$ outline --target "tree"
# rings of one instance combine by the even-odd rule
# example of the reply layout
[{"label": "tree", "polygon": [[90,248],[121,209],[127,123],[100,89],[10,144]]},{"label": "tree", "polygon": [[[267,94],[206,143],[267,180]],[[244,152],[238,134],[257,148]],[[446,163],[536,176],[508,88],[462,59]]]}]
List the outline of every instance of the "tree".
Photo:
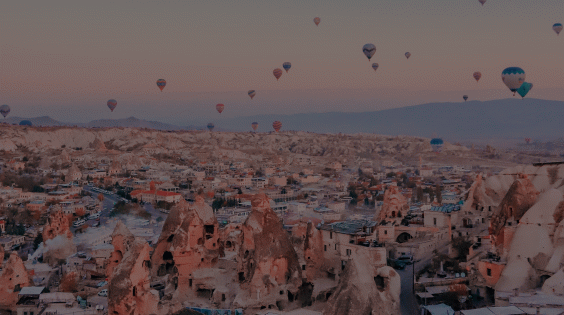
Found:
[{"label": "tree", "polygon": [[34,240],[33,244],[33,248],[35,251],[42,242],[43,242],[43,238],[42,233],[38,233],[36,238]]},{"label": "tree", "polygon": [[69,272],[63,276],[60,283],[59,290],[62,292],[67,292],[74,293],[78,291],[77,278],[77,276],[75,272]]},{"label": "tree", "polygon": [[370,201],[367,196],[366,198],[365,196],[364,203],[367,207],[368,206],[370,205]]},{"label": "tree", "polygon": [[439,184],[437,184],[436,187],[435,192],[436,190],[436,195],[437,201],[438,203],[442,203],[442,199],[441,188]]},{"label": "tree", "polygon": [[105,201],[104,200],[104,195],[101,193],[99,193],[97,197],[97,199],[101,202]]},{"label": "tree", "polygon": [[473,242],[461,236],[453,238],[452,243],[452,247],[456,250],[458,254],[457,258],[461,260],[462,261],[466,261],[466,258],[469,253],[469,249],[471,245],[472,246]]},{"label": "tree", "polygon": [[417,199],[420,203],[423,199],[423,189],[419,186],[418,185],[416,191]]}]

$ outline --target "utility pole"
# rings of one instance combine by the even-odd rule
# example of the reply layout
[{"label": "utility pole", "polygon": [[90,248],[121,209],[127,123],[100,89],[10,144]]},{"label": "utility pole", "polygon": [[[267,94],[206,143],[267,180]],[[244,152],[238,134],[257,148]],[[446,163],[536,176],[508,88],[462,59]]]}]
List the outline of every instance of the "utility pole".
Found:
[{"label": "utility pole", "polygon": [[415,273],[414,275],[415,263],[417,262],[413,261],[412,268],[412,291],[415,296],[415,286],[414,288],[415,280]]}]

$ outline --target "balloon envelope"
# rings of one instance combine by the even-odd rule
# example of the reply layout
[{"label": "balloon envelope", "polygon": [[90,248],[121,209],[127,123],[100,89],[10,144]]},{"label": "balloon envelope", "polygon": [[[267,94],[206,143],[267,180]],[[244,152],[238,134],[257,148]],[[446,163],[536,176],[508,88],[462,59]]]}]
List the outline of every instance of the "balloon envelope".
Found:
[{"label": "balloon envelope", "polygon": [[559,34],[563,29],[563,25],[560,23],[556,23],[553,25],[553,29],[557,34],[558,36]]},{"label": "balloon envelope", "polygon": [[316,25],[317,26],[318,26],[320,22],[320,18],[319,17],[315,17],[313,20]]},{"label": "balloon envelope", "polygon": [[256,131],[258,127],[258,123],[257,122],[253,122],[251,125],[253,130],[255,130]]},{"label": "balloon envelope", "polygon": [[365,55],[368,59],[369,60],[373,57],[376,51],[376,47],[374,44],[368,43],[363,46],[362,50]]},{"label": "balloon envelope", "polygon": [[224,104],[217,104],[216,106],[216,110],[221,114],[224,109]]},{"label": "balloon envelope", "polygon": [[520,86],[525,82],[525,74],[524,70],[518,67],[509,67],[505,69],[504,69],[502,73],[502,80],[505,84],[511,91],[515,93]]},{"label": "balloon envelope", "polygon": [[479,1],[483,6],[485,4],[486,0],[479,0]]},{"label": "balloon envelope", "polygon": [[405,55],[408,60],[411,55],[411,53],[410,52],[406,52]]},{"label": "balloon envelope", "polygon": [[160,88],[161,92],[162,92],[162,91],[166,85],[166,81],[163,79],[158,79],[156,83],[159,88]]},{"label": "balloon envelope", "polygon": [[249,90],[248,92],[248,96],[249,95],[252,100],[253,98],[256,94],[256,91],[254,90]]},{"label": "balloon envelope", "polygon": [[430,143],[432,147],[434,152],[440,152],[441,149],[443,145],[443,140],[440,138],[433,138],[430,142]]},{"label": "balloon envelope", "polygon": [[378,63],[374,63],[373,62],[372,67],[375,71],[377,70],[379,66]]},{"label": "balloon envelope", "polygon": [[212,123],[208,123],[207,127],[211,132],[214,128],[214,124]]},{"label": "balloon envelope", "polygon": [[473,75],[474,79],[478,82],[480,79],[482,75],[481,72],[474,72]]},{"label": "balloon envelope", "polygon": [[465,101],[468,99],[468,95],[463,95],[464,102]]},{"label": "balloon envelope", "polygon": [[273,74],[276,78],[277,80],[281,77],[282,73],[282,70],[279,68],[277,68],[273,70]]},{"label": "balloon envelope", "polygon": [[4,105],[0,106],[0,112],[4,118],[8,115],[11,109],[10,108],[8,105]]},{"label": "balloon envelope", "polygon": [[519,88],[518,90],[517,88],[517,92],[524,100],[524,98],[528,93],[531,89],[532,88],[532,84],[527,82],[524,82]]},{"label": "balloon envelope", "polygon": [[28,120],[23,120],[21,121],[20,121],[19,125],[24,126],[32,126],[32,122]]},{"label": "balloon envelope", "polygon": [[278,132],[281,128],[282,125],[280,121],[277,121],[273,122],[273,127],[276,132]]},{"label": "balloon envelope", "polygon": [[113,111],[116,107],[117,105],[117,101],[113,99],[111,99],[107,101],[107,105],[109,109],[113,112]]},{"label": "balloon envelope", "polygon": [[286,71],[287,73],[288,71],[291,67],[291,63],[289,62],[284,62],[283,65],[283,67]]}]

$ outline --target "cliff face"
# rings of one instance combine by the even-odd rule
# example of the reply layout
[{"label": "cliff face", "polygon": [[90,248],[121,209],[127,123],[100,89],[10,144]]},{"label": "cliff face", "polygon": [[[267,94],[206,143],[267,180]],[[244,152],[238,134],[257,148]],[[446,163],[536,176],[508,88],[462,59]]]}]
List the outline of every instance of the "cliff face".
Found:
[{"label": "cliff face", "polygon": [[203,197],[197,196],[193,206],[182,200],[173,207],[163,226],[162,232],[152,257],[152,275],[159,277],[168,276],[168,282],[173,284],[176,296],[189,296],[191,292],[190,283],[194,271],[203,268],[213,268],[217,263],[222,249],[219,238],[220,234],[219,226],[210,206],[205,203]]},{"label": "cliff face", "polygon": [[31,286],[32,284],[31,280],[25,267],[23,262],[16,252],[12,252],[9,259],[5,263],[0,279],[0,307],[10,309],[14,309],[18,300],[18,294],[19,290],[13,291],[18,288],[20,289],[24,287]]},{"label": "cliff face", "polygon": [[237,257],[237,271],[241,289],[234,302],[234,306],[257,308],[263,306],[271,306],[281,308],[289,307],[295,300],[299,300],[298,304],[308,303],[311,296],[307,285],[303,285],[301,269],[297,255],[290,241],[289,235],[284,229],[281,221],[271,208],[268,197],[264,194],[257,194],[252,201],[252,211],[242,227],[242,237],[243,241]]},{"label": "cliff face", "polygon": [[335,314],[346,315],[377,315],[400,314],[400,299],[401,283],[400,276],[392,268],[387,266],[379,268],[375,271],[370,265],[369,257],[364,255],[357,255],[356,259],[348,261],[335,292],[331,295],[323,312],[324,315],[331,315]]},{"label": "cliff face", "polygon": [[114,253],[124,251],[121,259],[117,259],[117,263],[111,268],[111,273],[109,277],[108,300],[108,310],[110,314],[149,315],[158,313],[158,305],[159,299],[158,292],[150,289],[150,248],[146,241],[135,238],[127,228],[122,224],[118,223],[112,237],[112,243],[115,249]]},{"label": "cliff face", "polygon": [[[384,194],[384,198],[382,207],[378,217],[374,219],[378,221],[387,220],[401,220],[401,218],[405,216],[407,211],[409,207],[408,207],[406,198],[402,195],[397,186],[392,185],[387,188]],[[402,217],[398,217],[399,214]]]},{"label": "cliff face", "polygon": [[497,236],[508,221],[520,220],[527,210],[534,205],[540,193],[535,188],[531,181],[527,177],[526,175],[522,175],[520,179],[515,180],[511,186],[500,204],[498,209],[491,219],[489,234]]},{"label": "cliff face", "polygon": [[61,211],[55,211],[50,214],[49,223],[44,227],[43,234],[43,240],[46,241],[54,238],[59,235],[63,235],[68,238],[72,239],[72,234],[70,230],[70,222],[68,216]]},{"label": "cliff face", "polygon": [[320,231],[316,229],[312,222],[302,222],[292,228],[292,233],[294,237],[293,241],[295,244],[297,254],[304,260],[306,265],[304,275],[308,282],[310,282],[319,277],[322,276],[325,268],[325,264],[323,252],[323,239]]},{"label": "cliff face", "polygon": [[112,234],[112,243],[114,250],[110,256],[106,264],[106,274],[109,278],[113,274],[113,270],[120,264],[125,254],[129,251],[130,247],[133,242],[135,238],[134,236],[121,221],[118,221],[114,230]]}]

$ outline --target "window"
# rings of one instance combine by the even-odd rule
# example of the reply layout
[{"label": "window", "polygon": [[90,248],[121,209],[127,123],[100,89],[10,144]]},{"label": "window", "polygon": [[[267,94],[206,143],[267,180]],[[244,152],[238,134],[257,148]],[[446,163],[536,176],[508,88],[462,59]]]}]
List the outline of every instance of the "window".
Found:
[{"label": "window", "polygon": [[327,245],[324,245],[324,251],[327,251]]},{"label": "window", "polygon": [[388,231],[386,229],[385,231],[384,229],[384,233],[386,236]]},{"label": "window", "polygon": [[491,276],[492,274],[491,273],[491,269],[489,268],[487,268],[487,276]]},{"label": "window", "polygon": [[306,269],[306,265],[302,265],[302,270],[305,270]]},{"label": "window", "polygon": [[332,239],[332,232],[330,232],[330,239]]},{"label": "window", "polygon": [[351,255],[351,250],[349,249],[346,250],[346,255],[349,256]]},{"label": "window", "polygon": [[436,226],[437,224],[437,219],[435,218],[433,218],[434,225]]},{"label": "window", "polygon": [[335,250],[337,250],[337,244],[335,244]]}]

